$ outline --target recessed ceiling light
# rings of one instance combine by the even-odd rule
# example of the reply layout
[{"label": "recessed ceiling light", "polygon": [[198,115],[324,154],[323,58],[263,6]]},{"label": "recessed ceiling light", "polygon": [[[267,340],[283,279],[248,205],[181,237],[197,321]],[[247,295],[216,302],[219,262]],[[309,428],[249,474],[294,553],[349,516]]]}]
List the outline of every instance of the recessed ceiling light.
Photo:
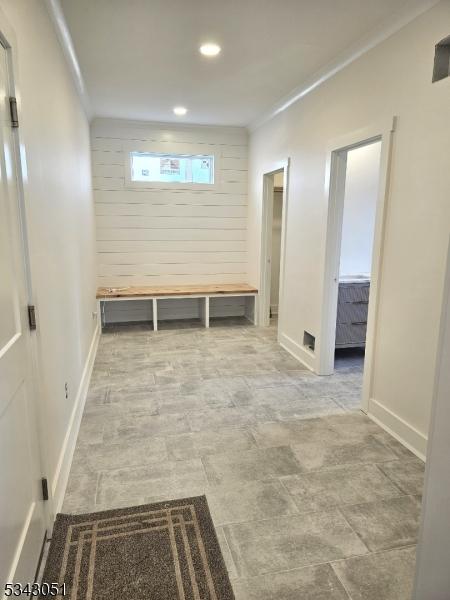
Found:
[{"label": "recessed ceiling light", "polygon": [[178,106],[173,109],[174,114],[178,116],[182,116],[186,115],[187,111],[187,108],[180,106]]},{"label": "recessed ceiling light", "polygon": [[221,47],[217,44],[213,43],[204,43],[200,48],[200,53],[206,56],[211,57],[217,56],[220,52],[221,51]]}]

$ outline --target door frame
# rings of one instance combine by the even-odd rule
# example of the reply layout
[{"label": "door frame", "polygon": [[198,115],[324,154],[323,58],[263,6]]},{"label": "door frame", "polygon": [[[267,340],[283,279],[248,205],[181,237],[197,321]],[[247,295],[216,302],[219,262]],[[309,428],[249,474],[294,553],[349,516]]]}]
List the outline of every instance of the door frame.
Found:
[{"label": "door frame", "polygon": [[273,198],[274,194],[273,175],[278,172],[283,171],[282,219],[281,226],[280,261],[279,295],[278,312],[278,330],[280,332],[283,315],[283,298],[285,274],[285,260],[286,232],[288,205],[290,158],[279,161],[275,161],[266,166],[263,175],[261,245],[260,264],[260,278],[258,310],[258,325],[264,327],[269,326],[271,271],[271,249],[273,214]]},{"label": "door frame", "polygon": [[379,304],[379,292],[382,274],[385,221],[389,192],[389,180],[393,137],[397,118],[391,117],[331,141],[327,149],[325,188],[328,204],[324,278],[323,287],[321,330],[320,342],[317,349],[318,357],[318,375],[331,375],[334,371],[334,360],[340,260],[347,156],[348,151],[377,141],[381,142],[379,177],[379,186],[377,198],[373,247],[370,295],[368,310],[368,315],[362,399],[362,410],[367,413],[372,387],[374,351],[376,342],[376,326]]},{"label": "door frame", "polygon": [[[23,142],[20,126],[12,130],[11,143],[13,154],[11,158],[14,166],[15,176],[15,188],[14,193],[16,197],[21,239],[21,257],[23,264],[26,299],[29,305],[34,304],[33,296],[29,242],[26,213],[25,190],[27,168],[25,150],[26,146]],[[29,368],[31,401],[36,422],[35,426],[36,442],[39,453],[37,459],[41,477],[48,476],[48,457],[47,453],[45,420],[42,385],[38,359],[39,355],[37,345],[36,334],[27,329],[27,343],[30,362]],[[18,45],[15,32],[4,12],[0,9],[0,42],[6,50],[8,66],[9,88],[10,95],[16,97],[20,120],[20,86],[18,52]],[[48,488],[49,497],[47,502],[43,501],[43,513],[46,536],[52,528],[54,517],[52,492],[50,484]],[[21,553],[17,551],[10,575],[12,578],[20,563]],[[21,543],[25,544],[26,530],[22,534]]]},{"label": "door frame", "polygon": [[450,573],[448,567],[448,556],[450,549],[450,479],[448,465],[448,458],[450,450],[450,406],[448,400],[450,396],[450,375],[448,367],[450,359],[450,238],[449,240],[445,272],[444,288],[441,312],[439,337],[437,348],[432,406],[427,448],[424,491],[418,540],[415,582],[412,600],[421,600],[426,597],[447,598],[450,587]]}]

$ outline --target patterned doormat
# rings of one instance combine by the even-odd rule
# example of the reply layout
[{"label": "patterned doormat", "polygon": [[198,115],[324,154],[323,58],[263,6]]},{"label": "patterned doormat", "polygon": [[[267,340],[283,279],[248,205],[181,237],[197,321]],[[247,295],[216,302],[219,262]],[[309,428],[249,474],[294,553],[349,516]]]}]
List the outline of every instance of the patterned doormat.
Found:
[{"label": "patterned doormat", "polygon": [[42,582],[65,584],[66,590],[65,596],[71,600],[206,600],[233,600],[234,596],[214,528],[205,496],[128,508],[74,516],[61,514],[57,516]]}]

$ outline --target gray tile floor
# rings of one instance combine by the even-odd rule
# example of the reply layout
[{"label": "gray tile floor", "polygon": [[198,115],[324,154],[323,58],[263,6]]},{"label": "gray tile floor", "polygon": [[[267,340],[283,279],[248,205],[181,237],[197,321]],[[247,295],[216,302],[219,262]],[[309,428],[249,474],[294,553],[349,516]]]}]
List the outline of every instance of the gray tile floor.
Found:
[{"label": "gray tile floor", "polygon": [[239,319],[214,322],[209,331],[192,322],[167,322],[157,333],[144,326],[118,326],[102,335],[63,507],[64,512],[79,513],[202,494],[206,494],[235,591],[237,600],[410,600],[424,465],[402,446],[358,411],[362,380],[363,356],[357,351],[343,353],[337,361],[333,377],[317,377],[305,369],[276,343],[276,327],[259,329]]}]

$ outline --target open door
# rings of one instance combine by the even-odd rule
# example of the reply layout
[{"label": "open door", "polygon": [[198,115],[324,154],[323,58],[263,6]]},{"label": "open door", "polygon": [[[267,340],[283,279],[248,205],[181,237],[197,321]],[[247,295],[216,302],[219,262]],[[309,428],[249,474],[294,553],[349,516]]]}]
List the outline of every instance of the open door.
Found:
[{"label": "open door", "polygon": [[33,581],[45,533],[45,523],[42,497],[40,456],[32,380],[31,344],[27,310],[26,259],[23,241],[23,232],[14,158],[14,150],[9,103],[10,79],[8,65],[8,51],[0,43],[0,312],[0,584],[2,593],[7,582],[25,583]]}]

